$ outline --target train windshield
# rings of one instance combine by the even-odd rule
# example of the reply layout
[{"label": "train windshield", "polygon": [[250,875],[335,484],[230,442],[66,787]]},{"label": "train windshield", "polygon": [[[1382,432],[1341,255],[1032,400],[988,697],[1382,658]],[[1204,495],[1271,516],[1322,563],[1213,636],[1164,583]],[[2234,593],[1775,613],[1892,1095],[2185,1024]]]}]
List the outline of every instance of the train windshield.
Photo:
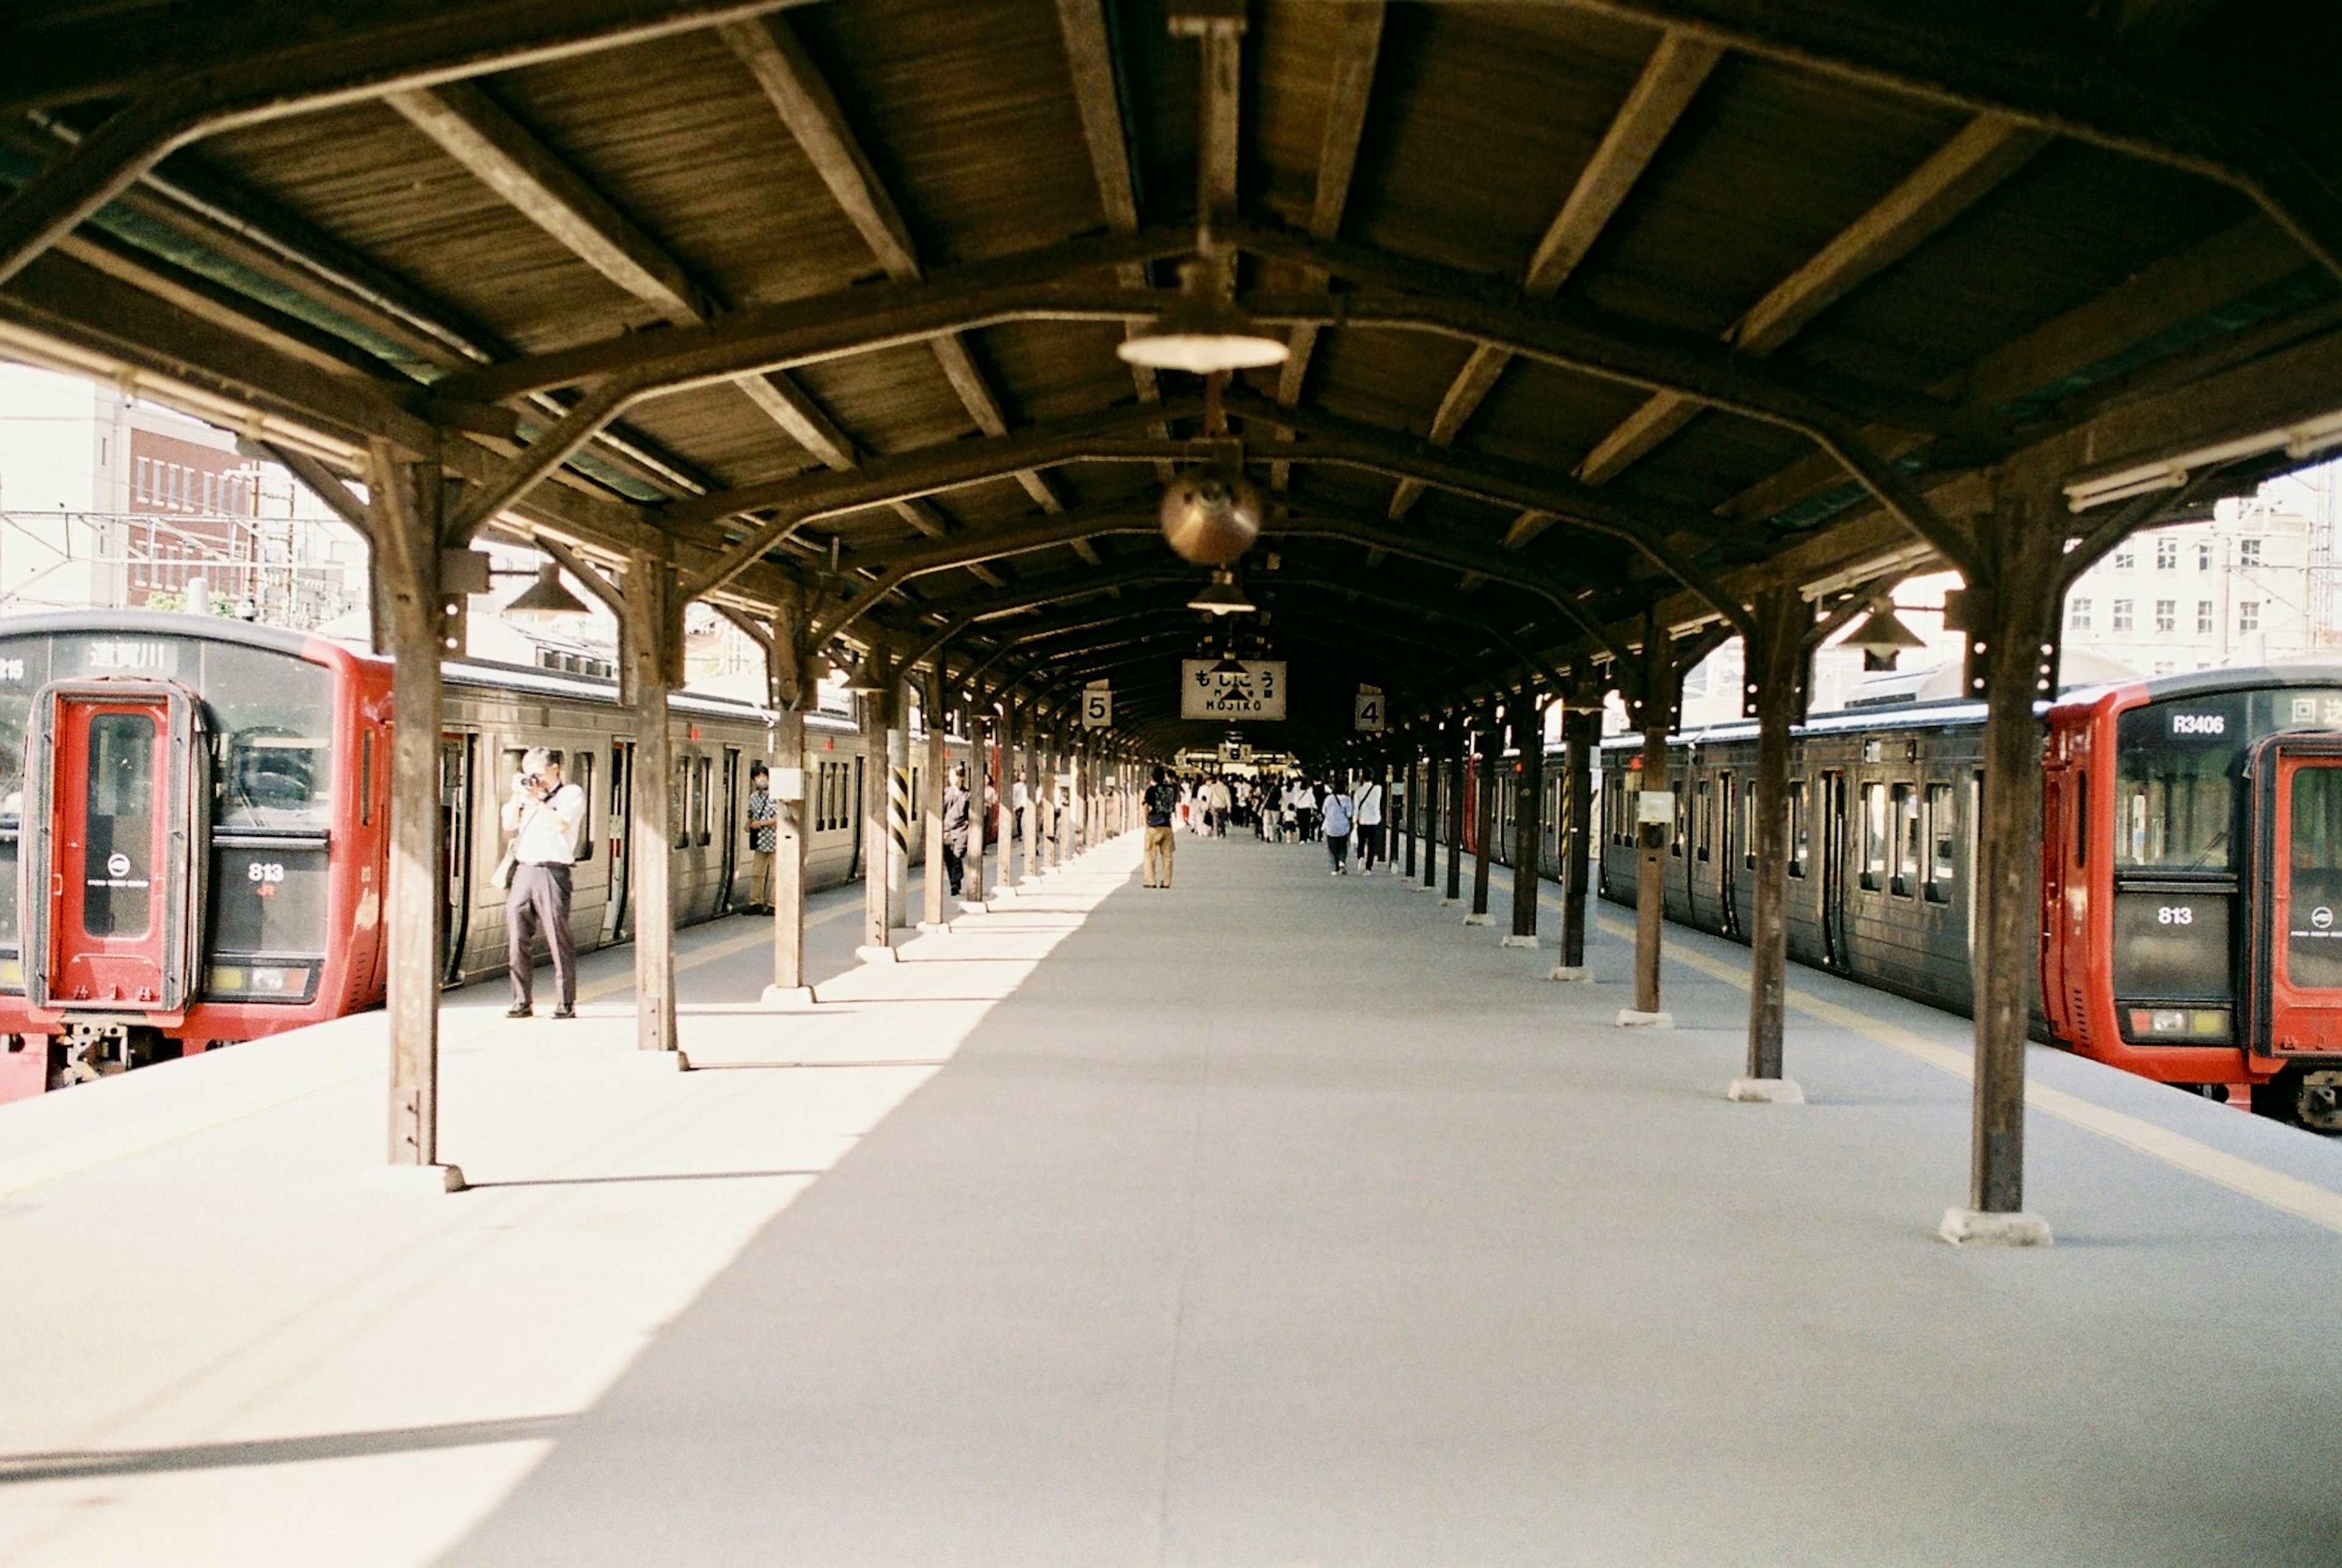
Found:
[{"label": "train windshield", "polygon": [[2239,863],[2239,781],[2245,755],[2254,743],[2274,733],[2342,728],[2342,691],[2322,688],[2264,688],[2167,700],[2128,710],[2117,717],[2118,764],[2115,825],[2117,864],[2126,869],[2154,871],[2230,871]]},{"label": "train windshield", "polygon": [[214,746],[214,825],[321,831],[328,827],[335,774],[333,750],[333,674],[327,667],[274,650],[195,637],[49,634],[0,638],[0,820],[21,816],[26,734],[35,695],[49,681],[112,675],[173,679],[202,694]]}]

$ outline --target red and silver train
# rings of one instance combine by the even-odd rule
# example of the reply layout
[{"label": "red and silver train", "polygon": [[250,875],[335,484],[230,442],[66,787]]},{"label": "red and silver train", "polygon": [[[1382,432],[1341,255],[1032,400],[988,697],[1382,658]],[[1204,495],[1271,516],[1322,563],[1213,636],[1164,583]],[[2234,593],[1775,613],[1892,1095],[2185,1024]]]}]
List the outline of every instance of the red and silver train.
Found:
[{"label": "red and silver train", "polygon": [[[390,662],[327,639],[210,617],[128,612],[10,618],[0,624],[0,1102],[106,1072],[280,1032],[379,1004],[387,961],[382,908],[389,825]],[[446,666],[439,803],[445,829],[444,976],[452,984],[504,969],[504,896],[489,875],[503,850],[497,811],[523,751],[539,744],[557,751],[590,803],[570,920],[581,950],[627,939],[635,719],[608,683],[559,672],[453,662]],[[746,704],[679,694],[671,700],[674,897],[678,923],[729,914],[748,864],[744,822],[749,765],[767,753],[772,715]],[[860,855],[861,736],[843,716],[807,716],[808,886],[852,876]]]},{"label": "red and silver train", "polygon": [[[2306,665],[2189,674],[2071,694],[2049,709],[2045,766],[2039,1027],[2047,1039],[2111,1065],[2225,1099],[2249,1089],[2253,1109],[2327,1132],[2342,1132],[2342,666]],[[1947,704],[1888,714],[1858,711],[1817,717],[1796,731],[1791,777],[1790,949],[1795,959],[1958,1012],[1970,1007],[1971,867],[1981,778],[1982,708]],[[1745,722],[1682,734],[1670,748],[1676,818],[1666,896],[1668,918],[1736,938],[1751,923],[1755,725]],[[1636,862],[1626,795],[1636,740],[1606,743],[1602,893],[1631,903]]]}]

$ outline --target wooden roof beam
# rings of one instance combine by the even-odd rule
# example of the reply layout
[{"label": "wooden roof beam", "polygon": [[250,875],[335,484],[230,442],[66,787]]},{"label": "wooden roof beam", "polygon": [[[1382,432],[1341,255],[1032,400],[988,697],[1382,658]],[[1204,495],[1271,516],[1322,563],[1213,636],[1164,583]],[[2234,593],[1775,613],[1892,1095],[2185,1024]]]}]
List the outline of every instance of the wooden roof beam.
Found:
[{"label": "wooden roof beam", "polygon": [[2217,82],[2148,43],[2126,46],[2106,30],[2086,26],[2070,12],[2037,6],[2024,14],[2027,26],[1996,13],[1990,25],[1946,7],[1915,9],[1895,18],[1824,0],[1564,0],[1572,5],[1648,25],[1680,30],[1725,46],[1947,103],[2217,181],[2248,196],[2327,269],[2342,276],[2342,171],[2337,170],[2316,82]]},{"label": "wooden roof beam", "polygon": [[[1317,239],[1337,239],[1355,171],[1376,68],[1385,15],[1384,0],[1353,0],[1340,8],[1308,232]],[[1288,341],[1288,356],[1279,374],[1276,401],[1288,407],[1298,404],[1320,328],[1309,323],[1293,327]],[[1272,483],[1278,490],[1286,487],[1290,465],[1279,464],[1272,472]]]},{"label": "wooden roof beam", "polygon": [[0,114],[100,99],[129,100],[65,155],[50,165],[0,206],[0,282],[6,279],[176,149],[205,135],[565,55],[617,46],[771,8],[781,0],[478,0],[418,9],[399,0],[349,0],[320,25],[311,6],[255,5],[223,18],[210,15],[94,20],[46,28],[25,26],[0,36]]},{"label": "wooden roof beam", "polygon": [[[1723,51],[1708,44],[1671,33],[1664,35],[1532,256],[1525,276],[1524,292],[1541,297],[1556,294],[1635,186],[1716,65]],[[1495,386],[1513,356],[1500,348],[1484,345],[1475,348],[1442,399],[1432,425],[1431,438],[1436,444],[1449,445]],[[1423,492],[1403,483],[1394,494],[1389,514],[1399,522]]]},{"label": "wooden roof beam", "polygon": [[[722,25],[718,34],[746,66],[826,187],[890,279],[916,282],[925,275],[905,218],[875,166],[856,139],[831,87],[785,18],[776,15]],[[1006,423],[995,392],[957,335],[945,333],[928,340],[941,369],[976,426],[988,437],[1006,434]],[[1019,482],[1046,512],[1062,510],[1060,502],[1037,474],[1019,474]]]},{"label": "wooden roof beam", "polygon": [[[1129,145],[1129,129],[1102,0],[1057,0],[1057,9],[1075,96],[1108,233],[1123,235],[1136,235],[1140,222]],[[1152,404],[1159,398],[1159,383],[1153,368],[1134,364],[1129,367],[1139,400]],[[1118,269],[1123,286],[1136,289],[1148,285],[1145,265],[1134,263]]]},{"label": "wooden roof beam", "polygon": [[[1743,315],[1725,336],[1743,353],[1758,357],[1773,354],[1834,304],[1916,249],[2031,160],[2051,140],[2046,133],[1992,115],[1975,118],[1888,194]],[[1604,484],[1691,422],[1699,407],[1676,394],[1657,394],[1595,445],[1577,469],[1579,477],[1590,484]]]}]

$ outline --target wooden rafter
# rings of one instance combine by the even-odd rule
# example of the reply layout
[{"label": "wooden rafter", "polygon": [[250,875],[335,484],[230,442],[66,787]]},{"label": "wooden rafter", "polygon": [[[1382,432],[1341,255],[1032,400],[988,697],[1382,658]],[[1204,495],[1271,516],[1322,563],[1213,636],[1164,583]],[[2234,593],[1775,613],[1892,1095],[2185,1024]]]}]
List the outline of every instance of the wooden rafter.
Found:
[{"label": "wooden rafter", "polygon": [[[1524,292],[1541,298],[1557,293],[1629,195],[1721,57],[1721,49],[1671,33],[1662,38],[1532,255],[1525,275]],[[1449,445],[1497,383],[1513,356],[1497,346],[1476,346],[1441,399],[1429,435],[1436,444]],[[1389,511],[1393,522],[1403,518],[1423,492],[1404,483],[1395,490]],[[1516,524],[1524,544],[1536,529]]]}]

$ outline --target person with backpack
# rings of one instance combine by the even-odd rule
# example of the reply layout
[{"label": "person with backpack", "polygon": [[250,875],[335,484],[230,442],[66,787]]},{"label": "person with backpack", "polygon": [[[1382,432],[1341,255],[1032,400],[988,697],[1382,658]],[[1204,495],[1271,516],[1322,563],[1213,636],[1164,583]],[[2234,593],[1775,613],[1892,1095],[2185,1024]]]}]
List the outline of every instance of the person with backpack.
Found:
[{"label": "person with backpack", "polygon": [[746,810],[746,828],[752,864],[751,894],[744,912],[751,915],[772,914],[772,885],[777,843],[778,810],[769,787],[769,769],[761,760],[751,766],[750,791]]},{"label": "person with backpack", "polygon": [[1370,876],[1383,851],[1384,790],[1379,781],[1369,776],[1359,787],[1355,797],[1355,814],[1361,873]]},{"label": "person with backpack", "polygon": [[1152,781],[1144,793],[1145,836],[1143,886],[1168,888],[1171,883],[1175,845],[1174,822],[1182,806],[1183,790],[1169,782],[1166,769],[1158,764],[1153,768]]},{"label": "person with backpack", "polygon": [[502,825],[513,837],[507,855],[513,863],[506,903],[509,971],[514,1002],[505,1016],[523,1019],[533,1014],[534,947],[537,926],[542,925],[554,964],[557,998],[554,1019],[575,1017],[576,971],[574,936],[570,929],[571,874],[586,804],[583,790],[564,781],[560,755],[541,746],[527,750],[501,814]]},{"label": "person with backpack", "polygon": [[1332,863],[1332,875],[1346,874],[1348,841],[1355,821],[1356,806],[1341,775],[1336,774],[1327,784],[1319,806],[1321,829]]}]

